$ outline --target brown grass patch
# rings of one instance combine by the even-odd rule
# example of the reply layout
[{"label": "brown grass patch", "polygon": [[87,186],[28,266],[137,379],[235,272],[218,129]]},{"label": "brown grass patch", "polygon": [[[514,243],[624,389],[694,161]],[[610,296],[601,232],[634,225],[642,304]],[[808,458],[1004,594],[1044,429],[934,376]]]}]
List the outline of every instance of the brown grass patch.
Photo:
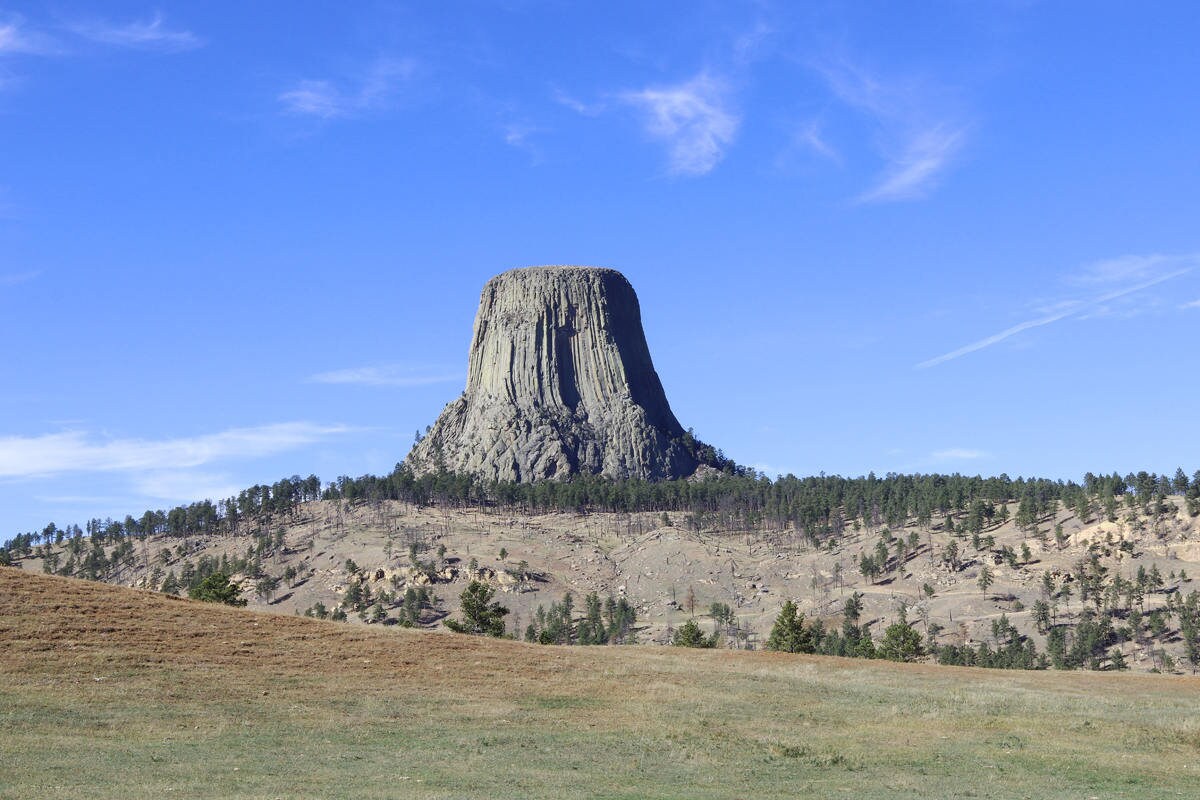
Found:
[{"label": "brown grass patch", "polygon": [[888,797],[917,793],[925,797],[1175,797],[1200,795],[1200,680],[1159,676],[1004,672],[728,651],[702,652],[650,647],[555,648],[445,634],[355,626],[179,601],[155,594],[0,568],[0,796],[479,797]]}]

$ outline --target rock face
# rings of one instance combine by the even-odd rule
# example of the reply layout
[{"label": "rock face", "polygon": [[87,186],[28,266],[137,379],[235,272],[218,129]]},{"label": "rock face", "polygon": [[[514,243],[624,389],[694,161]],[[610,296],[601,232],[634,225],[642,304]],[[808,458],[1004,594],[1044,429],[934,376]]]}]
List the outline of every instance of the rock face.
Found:
[{"label": "rock face", "polygon": [[446,407],[429,433],[414,447],[405,462],[418,474],[444,468],[496,480],[526,482],[589,473],[617,478],[672,479],[691,475],[698,465],[693,444],[672,413],[652,363],[643,332],[637,296],[624,276],[612,269],[565,266],[513,269],[492,279],[484,287],[474,325],[465,393]]}]

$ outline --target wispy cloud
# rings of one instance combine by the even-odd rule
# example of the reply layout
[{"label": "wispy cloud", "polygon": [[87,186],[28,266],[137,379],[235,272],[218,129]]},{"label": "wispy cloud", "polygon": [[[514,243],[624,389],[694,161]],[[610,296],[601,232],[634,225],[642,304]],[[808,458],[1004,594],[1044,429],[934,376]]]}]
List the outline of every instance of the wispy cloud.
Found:
[{"label": "wispy cloud", "polygon": [[82,432],[67,432],[28,437],[14,436],[0,438],[0,477],[22,477],[45,476],[71,472],[138,472],[189,468],[224,459],[242,459],[263,457],[313,443],[352,430],[344,425],[320,425],[304,422],[292,422],[245,428],[238,428],[201,436],[154,440],[132,439],[105,439]]},{"label": "wispy cloud", "polygon": [[736,64],[745,65],[759,58],[764,50],[768,49],[767,44],[778,31],[774,25],[764,19],[757,19],[753,26],[736,37],[733,42],[732,51],[733,60]]},{"label": "wispy cloud", "polygon": [[343,116],[349,112],[352,103],[346,99],[338,88],[328,81],[303,80],[291,89],[280,94],[278,100],[284,105],[286,110],[292,113],[317,116],[323,118]]},{"label": "wispy cloud", "polygon": [[17,285],[31,281],[40,275],[40,271],[25,271],[27,272],[0,274],[0,287]]},{"label": "wispy cloud", "polygon": [[16,23],[9,22],[0,24],[0,54],[22,52],[26,45],[19,29]]},{"label": "wispy cloud", "polygon": [[932,188],[941,173],[960,149],[965,139],[965,132],[961,129],[952,129],[939,125],[929,128],[912,132],[904,142],[900,153],[892,158],[884,173],[876,185],[860,195],[859,201],[863,203],[897,201],[922,197]]},{"label": "wispy cloud", "polygon": [[537,131],[536,127],[520,123],[506,123],[504,126],[504,138],[506,143],[512,147],[523,148],[528,147],[528,137],[533,133]]},{"label": "wispy cloud", "polygon": [[538,135],[546,133],[547,129],[524,121],[510,120],[501,124],[501,129],[505,143],[512,148],[522,151],[528,156],[530,165],[536,166],[544,163],[544,154],[542,149],[539,145]]},{"label": "wispy cloud", "polygon": [[[1130,256],[1122,259],[1090,265],[1066,280],[1073,283],[1092,281],[1092,285],[1109,286],[1132,277],[1142,278],[1137,283],[1124,285],[1089,298],[1063,300],[1044,308],[1042,314],[959,348],[919,363],[915,367],[923,369],[935,366],[984,349],[1025,331],[1070,318],[1083,318],[1103,309],[1105,304],[1184,275],[1200,263],[1200,255],[1180,256],[1157,256]],[[1106,266],[1118,263],[1126,264],[1128,268],[1123,273]],[[1155,275],[1141,267],[1149,264],[1157,267],[1160,271]],[[1170,272],[1161,272],[1163,266],[1175,266]]]},{"label": "wispy cloud", "polygon": [[950,448],[936,451],[930,454],[931,459],[939,461],[966,460],[975,460],[990,457],[987,452],[980,450],[964,448]]},{"label": "wispy cloud", "polygon": [[793,136],[793,144],[804,148],[822,157],[841,164],[842,158],[839,152],[828,142],[823,133],[821,120],[810,120],[797,128]]},{"label": "wispy cloud", "polygon": [[79,21],[69,26],[74,33],[88,40],[112,46],[172,53],[195,49],[203,46],[204,41],[190,31],[168,29],[160,12],[148,20],[118,23],[102,20]]},{"label": "wispy cloud", "polygon": [[932,97],[937,93],[915,81],[882,80],[846,58],[816,65],[833,94],[844,104],[870,117],[879,130],[877,146],[886,163],[876,183],[856,198],[858,202],[867,203],[904,201],[926,196],[966,144],[968,127],[948,114],[934,110]]},{"label": "wispy cloud", "polygon": [[0,56],[9,55],[51,55],[59,49],[53,39],[46,35],[38,32],[28,30],[20,18],[11,18],[6,21],[0,22]]},{"label": "wispy cloud", "polygon": [[589,103],[580,100],[573,96],[568,94],[560,89],[555,89],[552,96],[555,102],[583,116],[592,117],[598,116],[606,110],[606,106],[603,102]]},{"label": "wispy cloud", "polygon": [[329,119],[349,117],[385,107],[402,84],[412,78],[416,71],[416,62],[411,59],[378,59],[363,75],[339,84],[329,80],[303,80],[277,97],[287,113]]},{"label": "wispy cloud", "polygon": [[1200,261],[1200,255],[1187,255],[1181,256],[1158,254],[1130,255],[1089,264],[1064,279],[1069,284],[1086,287],[1101,287],[1133,281],[1139,282],[1152,279],[1162,274],[1163,270],[1181,269],[1190,269]]},{"label": "wispy cloud", "polygon": [[245,487],[237,485],[228,475],[221,473],[199,472],[183,470],[168,470],[152,472],[138,477],[133,483],[134,490],[145,497],[160,500],[178,502],[198,501],[206,499],[215,500],[237,496]]},{"label": "wispy cloud", "polygon": [[450,382],[463,379],[461,375],[447,372],[429,372],[399,365],[378,365],[343,369],[319,373],[309,376],[308,382],[317,383],[374,386],[411,387]]},{"label": "wispy cloud", "polygon": [[31,45],[17,24],[12,22],[0,24],[0,55],[31,52]]},{"label": "wispy cloud", "polygon": [[165,502],[183,503],[207,500],[215,501],[236,496],[245,488],[227,474],[189,470],[167,470],[134,475],[126,487],[119,490],[121,494],[99,495],[73,494],[35,494],[33,499],[39,503],[57,506],[85,506],[88,514],[94,514],[102,508],[119,509],[119,514],[132,513],[137,509]]},{"label": "wispy cloud", "polygon": [[722,82],[704,72],[687,82],[672,86],[650,88],[621,94],[619,99],[642,110],[645,114],[645,127],[648,134],[665,142],[667,146],[670,171],[674,174],[696,176],[707,174],[716,167],[734,141],[740,122],[739,117],[728,108],[727,90]]},{"label": "wispy cloud", "polygon": [[786,476],[790,474],[793,475],[799,474],[797,470],[763,462],[748,465],[757,472],[764,475]]},{"label": "wispy cloud", "polygon": [[85,505],[95,507],[116,505],[125,498],[117,498],[110,496],[67,494],[65,495],[34,495],[33,499],[40,503],[59,505]]},{"label": "wispy cloud", "polygon": [[1200,299],[1199,299],[1183,304],[1179,307],[1182,309],[1200,309]]},{"label": "wispy cloud", "polygon": [[545,133],[545,129],[539,126],[524,121],[510,120],[501,124],[501,129],[505,143],[509,146],[525,152],[530,158],[530,162],[535,165],[542,163],[543,159],[542,149],[538,146],[535,135]]},{"label": "wispy cloud", "polygon": [[915,366],[922,369],[935,366],[996,344],[1026,330],[1044,326],[1071,316],[1075,311],[1066,311],[1061,313],[1026,321],[1010,327],[1002,331],[939,356],[919,363]]}]

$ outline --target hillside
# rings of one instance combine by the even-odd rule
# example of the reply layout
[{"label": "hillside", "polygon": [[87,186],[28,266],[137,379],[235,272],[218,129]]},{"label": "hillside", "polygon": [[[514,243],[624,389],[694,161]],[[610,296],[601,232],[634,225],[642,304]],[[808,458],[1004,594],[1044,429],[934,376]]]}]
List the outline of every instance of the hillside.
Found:
[{"label": "hillside", "polygon": [[[184,590],[187,584],[214,568],[233,572],[253,607],[294,614],[346,611],[350,624],[368,620],[440,628],[440,620],[457,612],[458,596],[472,579],[489,583],[510,610],[509,629],[520,637],[540,607],[547,610],[571,592],[577,616],[588,593],[626,599],[637,612],[636,639],[644,643],[667,643],[673,628],[694,617],[710,632],[720,627],[725,647],[761,647],[784,599],[795,599],[807,618],[838,628],[847,599],[862,593],[862,620],[876,640],[903,611],[931,646],[999,646],[1004,621],[1043,654],[1053,627],[1069,631],[1099,615],[1110,622],[1109,642],[1090,666],[1108,668],[1115,650],[1133,670],[1191,670],[1179,606],[1200,584],[1200,517],[1190,516],[1188,499],[1170,495],[1145,506],[1132,503],[1081,511],[1057,503],[1034,521],[1024,520],[1018,503],[982,504],[940,518],[842,526],[839,534],[814,539],[789,526],[678,512],[608,513],[536,513],[493,508],[420,505],[392,500],[361,502],[312,500],[241,523],[236,532],[70,540],[33,547],[17,563],[25,569],[95,577],[128,586]],[[430,603],[405,607],[404,594],[412,588],[431,593]],[[733,618],[720,625],[707,615],[713,603],[729,605]]]},{"label": "hillside", "polygon": [[891,797],[918,792],[925,797],[1191,797],[1200,791],[1197,681],[1187,677],[996,671],[779,654],[636,647],[553,648],[480,638],[338,624],[220,607],[100,584],[0,569],[0,756],[2,797],[559,797]]}]

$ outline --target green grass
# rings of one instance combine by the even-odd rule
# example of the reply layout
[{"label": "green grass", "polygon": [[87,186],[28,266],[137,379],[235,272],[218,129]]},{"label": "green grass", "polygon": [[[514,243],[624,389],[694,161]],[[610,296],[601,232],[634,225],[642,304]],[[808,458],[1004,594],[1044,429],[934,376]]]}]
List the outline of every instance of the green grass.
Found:
[{"label": "green grass", "polygon": [[1045,673],[1009,673],[751,653],[681,651],[667,648],[550,648],[445,635],[372,630],[181,602],[96,584],[26,576],[17,581],[0,569],[0,596],[7,598],[0,626],[0,796],[16,798],[310,797],[503,798],[896,798],[1155,798],[1200,796],[1200,680],[1174,677]]}]

